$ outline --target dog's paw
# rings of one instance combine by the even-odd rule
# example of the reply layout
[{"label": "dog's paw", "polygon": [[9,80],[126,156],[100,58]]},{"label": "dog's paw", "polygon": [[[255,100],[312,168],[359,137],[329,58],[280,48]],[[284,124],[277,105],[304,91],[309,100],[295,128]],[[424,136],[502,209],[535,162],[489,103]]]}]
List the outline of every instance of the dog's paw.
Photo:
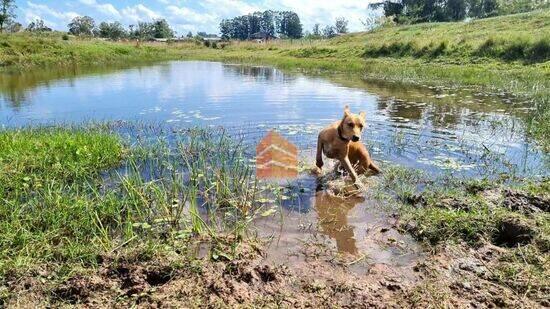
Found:
[{"label": "dog's paw", "polygon": [[316,166],[312,168],[312,172],[313,174],[318,176],[322,176],[323,173],[321,168],[320,168]]},{"label": "dog's paw", "polygon": [[366,191],[366,188],[364,184],[358,180],[358,181],[355,182],[354,185],[357,189],[357,190],[362,191]]}]

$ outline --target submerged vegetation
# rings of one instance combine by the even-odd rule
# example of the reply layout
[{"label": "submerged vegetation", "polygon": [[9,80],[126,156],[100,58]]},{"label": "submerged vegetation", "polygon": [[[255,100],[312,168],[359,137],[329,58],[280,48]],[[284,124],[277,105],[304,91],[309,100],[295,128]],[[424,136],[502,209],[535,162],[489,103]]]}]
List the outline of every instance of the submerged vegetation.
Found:
[{"label": "submerged vegetation", "polygon": [[[94,265],[100,256],[109,254],[133,241],[153,245],[160,239],[167,240],[202,234],[215,240],[219,233],[227,233],[237,240],[244,231],[248,216],[252,216],[256,205],[252,203],[257,189],[248,164],[242,157],[242,149],[222,134],[217,137],[202,130],[191,130],[173,138],[170,142],[160,139],[153,143],[142,144],[137,140],[130,147],[106,126],[97,126],[89,129],[76,128],[72,129],[44,128],[12,130],[0,132],[0,198],[3,205],[0,216],[2,241],[0,247],[1,260],[0,273],[5,274],[12,271],[28,271],[45,263],[57,265],[70,264]],[[204,216],[198,213],[206,210],[211,216]],[[222,209],[223,216],[219,216],[218,209]],[[226,257],[232,252],[222,252]]]}]

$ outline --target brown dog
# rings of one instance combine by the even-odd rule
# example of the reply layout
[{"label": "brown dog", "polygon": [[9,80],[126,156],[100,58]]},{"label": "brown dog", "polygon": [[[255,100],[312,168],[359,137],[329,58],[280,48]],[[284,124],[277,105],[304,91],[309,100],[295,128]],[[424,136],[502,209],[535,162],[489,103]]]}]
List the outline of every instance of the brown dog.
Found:
[{"label": "brown dog", "polygon": [[[365,125],[366,116],[365,112],[361,112],[357,115],[350,112],[347,105],[344,110],[344,115],[343,119],[332,124],[321,131],[318,137],[316,164],[319,174],[323,165],[322,153],[329,158],[339,160],[341,165],[347,170],[356,184],[358,175],[364,173],[371,169],[376,173],[381,172],[371,159],[369,154],[365,146],[360,141],[362,131]],[[353,168],[356,167],[357,171]]]}]

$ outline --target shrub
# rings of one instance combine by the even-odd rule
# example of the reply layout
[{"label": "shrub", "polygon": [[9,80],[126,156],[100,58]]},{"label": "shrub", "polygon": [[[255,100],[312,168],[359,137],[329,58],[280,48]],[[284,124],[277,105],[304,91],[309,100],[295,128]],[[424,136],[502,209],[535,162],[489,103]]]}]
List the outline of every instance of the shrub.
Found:
[{"label": "shrub", "polygon": [[494,39],[490,38],[483,43],[479,46],[475,53],[476,55],[489,57],[494,55],[495,53],[496,43]]},{"label": "shrub", "polygon": [[204,46],[209,47],[210,47],[211,43],[210,45],[210,41],[206,40],[204,42]]},{"label": "shrub", "polygon": [[525,60],[532,62],[544,62],[550,60],[550,41],[547,39],[541,39],[535,43],[530,46],[525,52]]},{"label": "shrub", "polygon": [[62,40],[67,41],[69,40],[69,36],[67,34],[63,34],[62,39]]},{"label": "shrub", "polygon": [[502,54],[500,56],[502,59],[510,61],[524,59],[525,57],[525,50],[528,45],[528,43],[524,41],[516,41],[503,48]]},{"label": "shrub", "polygon": [[434,49],[430,52],[430,57],[434,58],[442,55],[446,53],[445,52],[447,48],[447,43],[444,41],[443,41]]}]

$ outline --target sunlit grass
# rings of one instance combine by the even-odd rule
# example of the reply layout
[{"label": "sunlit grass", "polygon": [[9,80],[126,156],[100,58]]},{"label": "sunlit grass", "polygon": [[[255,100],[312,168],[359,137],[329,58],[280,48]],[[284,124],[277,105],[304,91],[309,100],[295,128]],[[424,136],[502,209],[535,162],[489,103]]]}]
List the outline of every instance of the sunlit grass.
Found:
[{"label": "sunlit grass", "polygon": [[243,146],[224,135],[223,131],[192,129],[169,136],[157,136],[138,131],[132,131],[143,138],[122,138],[109,125],[90,128],[31,128],[0,131],[0,201],[2,205],[0,212],[0,273],[29,270],[44,264],[61,265],[94,265],[102,256],[111,254],[122,247],[147,244],[169,244],[176,239],[187,239],[192,236],[203,237],[215,244],[219,241],[227,248],[229,238],[230,253],[217,251],[216,255],[231,256],[242,239],[248,224],[263,205],[258,202],[259,190],[250,162],[245,159]]}]

